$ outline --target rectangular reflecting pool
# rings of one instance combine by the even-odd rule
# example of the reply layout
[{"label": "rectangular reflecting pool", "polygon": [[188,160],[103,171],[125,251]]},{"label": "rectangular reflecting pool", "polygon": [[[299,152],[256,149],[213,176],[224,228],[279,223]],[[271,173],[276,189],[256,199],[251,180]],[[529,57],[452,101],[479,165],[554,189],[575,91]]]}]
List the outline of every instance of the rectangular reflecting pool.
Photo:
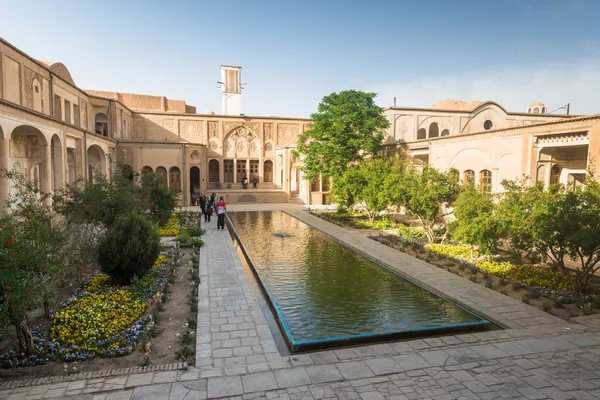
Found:
[{"label": "rectangular reflecting pool", "polygon": [[420,286],[388,268],[369,259],[332,239],[316,229],[309,226],[285,213],[276,211],[256,211],[252,212],[230,212],[234,235],[266,294],[291,351],[299,351],[371,341],[459,331],[489,329],[489,322],[460,306]]}]

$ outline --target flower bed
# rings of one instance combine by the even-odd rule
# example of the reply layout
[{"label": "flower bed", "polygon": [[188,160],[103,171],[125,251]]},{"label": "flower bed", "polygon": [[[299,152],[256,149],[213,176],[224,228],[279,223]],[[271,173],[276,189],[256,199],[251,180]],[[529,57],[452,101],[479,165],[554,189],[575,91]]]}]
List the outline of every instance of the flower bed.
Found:
[{"label": "flower bed", "polygon": [[180,233],[181,225],[180,217],[176,214],[172,214],[168,221],[166,225],[158,230],[159,236],[176,236]]},{"label": "flower bed", "polygon": [[516,265],[506,261],[488,261],[486,260],[477,262],[477,267],[494,275],[515,281],[523,284],[527,286],[539,286],[551,289],[560,290],[566,290],[569,286],[569,281],[563,276],[552,271],[547,270],[527,265]]},{"label": "flower bed", "polygon": [[3,367],[18,367],[44,364],[50,360],[58,358],[63,361],[84,360],[95,356],[106,357],[122,356],[131,353],[148,324],[152,324],[152,318],[143,315],[149,300],[157,291],[164,280],[167,269],[167,258],[165,254],[160,254],[152,269],[143,277],[137,280],[131,286],[111,287],[108,275],[98,272],[84,280],[69,299],[61,304],[61,310],[54,315],[49,332],[49,340],[45,339],[42,331],[36,328],[32,333],[34,352],[29,357],[13,352],[2,354],[0,361]]},{"label": "flower bed", "polygon": [[463,245],[449,244],[429,244],[424,247],[431,252],[449,257],[455,259],[464,260],[468,260],[473,257],[477,258],[479,255],[478,251],[470,248]]}]

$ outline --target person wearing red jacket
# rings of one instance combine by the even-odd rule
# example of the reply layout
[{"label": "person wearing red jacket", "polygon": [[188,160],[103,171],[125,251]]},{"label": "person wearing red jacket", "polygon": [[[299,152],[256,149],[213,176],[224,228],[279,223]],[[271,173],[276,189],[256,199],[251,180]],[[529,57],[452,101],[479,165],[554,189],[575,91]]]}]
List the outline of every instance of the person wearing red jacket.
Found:
[{"label": "person wearing red jacket", "polygon": [[226,208],[226,204],[222,196],[221,196],[219,200],[216,205],[217,218],[217,229],[222,228],[220,229],[224,229],[224,223]]}]

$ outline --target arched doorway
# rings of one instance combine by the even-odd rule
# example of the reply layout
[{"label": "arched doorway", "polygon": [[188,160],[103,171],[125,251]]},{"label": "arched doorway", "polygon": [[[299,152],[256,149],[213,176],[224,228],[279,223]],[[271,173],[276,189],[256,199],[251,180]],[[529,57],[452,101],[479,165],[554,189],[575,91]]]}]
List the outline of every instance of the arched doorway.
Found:
[{"label": "arched doorway", "polygon": [[52,171],[52,190],[55,191],[62,188],[63,184],[63,155],[62,146],[59,138],[57,135],[53,135],[51,141],[51,157],[52,161],[51,165]]},{"label": "arched doorway", "polygon": [[169,173],[169,187],[172,192],[176,194],[177,194],[182,191],[181,190],[181,175],[180,170],[179,168],[174,166],[170,168]]},{"label": "arched doorway", "polygon": [[272,183],[273,181],[273,161],[267,159],[264,163],[264,182],[267,183]]},{"label": "arched doorway", "polygon": [[39,184],[41,190],[45,192],[50,192],[53,190],[52,183],[52,165],[51,152],[46,151],[48,144],[44,136],[41,131],[34,127],[26,125],[21,125],[12,131],[9,152],[9,167],[18,166],[21,172],[27,178],[31,179]]},{"label": "arched doorway", "polygon": [[156,174],[159,181],[159,185],[163,188],[167,188],[168,186],[167,176],[167,172],[166,168],[162,167],[157,167],[156,170]]},{"label": "arched doorway", "polygon": [[219,161],[214,159],[213,159],[209,161],[209,183],[218,183],[219,181]]},{"label": "arched doorway", "polygon": [[195,194],[200,192],[200,171],[199,167],[195,166],[194,166],[190,168],[190,180],[189,185],[191,196],[193,199]]},{"label": "arched doorway", "polygon": [[106,177],[106,157],[104,151],[97,145],[91,145],[87,151],[87,163],[88,181],[93,183],[96,174],[98,173]]}]

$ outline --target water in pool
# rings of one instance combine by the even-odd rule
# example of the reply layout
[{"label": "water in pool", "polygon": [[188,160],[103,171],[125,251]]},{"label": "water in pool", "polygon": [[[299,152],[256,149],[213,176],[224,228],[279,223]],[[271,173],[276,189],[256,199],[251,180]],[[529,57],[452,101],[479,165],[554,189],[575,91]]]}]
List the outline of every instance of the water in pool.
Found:
[{"label": "water in pool", "polygon": [[322,233],[285,213],[276,211],[229,212],[228,213],[253,265],[278,313],[287,331],[288,341],[297,344],[372,336],[431,329],[450,326],[487,325],[487,321],[409,281],[397,274],[338,243]]}]

